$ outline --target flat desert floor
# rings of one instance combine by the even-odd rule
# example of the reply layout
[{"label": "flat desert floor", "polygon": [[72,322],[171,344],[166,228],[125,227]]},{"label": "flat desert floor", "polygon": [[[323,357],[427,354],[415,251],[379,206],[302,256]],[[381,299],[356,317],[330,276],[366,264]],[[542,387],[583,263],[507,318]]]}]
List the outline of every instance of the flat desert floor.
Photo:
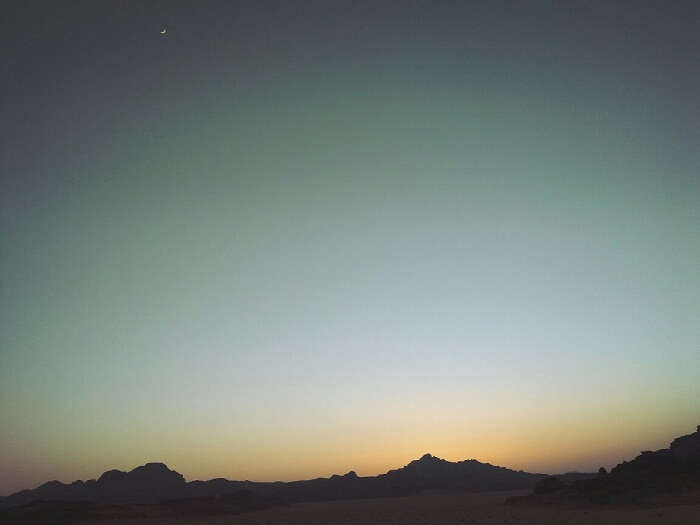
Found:
[{"label": "flat desert floor", "polygon": [[214,516],[184,518],[119,520],[120,525],[152,525],[161,523],[231,525],[245,524],[256,525],[288,525],[383,524],[425,525],[480,524],[572,525],[581,524],[612,525],[636,524],[673,525],[700,525],[700,501],[694,498],[683,504],[642,507],[584,507],[507,505],[503,503],[507,497],[524,494],[521,492],[489,492],[491,493],[430,494],[408,497],[295,504],[287,507],[248,513],[235,516]]}]

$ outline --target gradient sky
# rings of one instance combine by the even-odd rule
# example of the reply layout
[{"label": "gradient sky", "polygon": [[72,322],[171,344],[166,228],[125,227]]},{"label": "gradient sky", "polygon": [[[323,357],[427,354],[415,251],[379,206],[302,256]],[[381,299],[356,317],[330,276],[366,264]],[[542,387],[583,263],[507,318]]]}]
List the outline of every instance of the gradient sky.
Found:
[{"label": "gradient sky", "polygon": [[129,469],[149,461],[163,461],[189,479],[290,480],[355,471],[366,476],[401,466],[426,452],[451,460],[473,458],[518,469],[542,472],[597,469],[663,445],[700,424],[700,20],[695,2],[261,2],[143,1],[5,2],[1,30],[2,123],[0,127],[0,495],[48,481],[93,478],[109,468]]}]

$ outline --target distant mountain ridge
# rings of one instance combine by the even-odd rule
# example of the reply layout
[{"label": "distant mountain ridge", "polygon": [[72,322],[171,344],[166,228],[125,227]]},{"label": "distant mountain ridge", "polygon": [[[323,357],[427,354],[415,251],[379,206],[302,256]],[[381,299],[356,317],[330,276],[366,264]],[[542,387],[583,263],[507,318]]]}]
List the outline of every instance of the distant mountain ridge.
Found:
[{"label": "distant mountain ridge", "polygon": [[175,471],[171,470],[163,463],[150,463],[138,467],[129,472],[114,470],[104,472],[97,480],[93,479],[85,481],[80,480],[65,484],[55,480],[47,482],[32,490],[23,490],[10,495],[0,502],[0,506],[5,508],[26,503],[37,500],[90,501],[105,503],[138,502],[152,502],[171,497],[181,497],[187,484],[183,476]]},{"label": "distant mountain ridge", "polygon": [[359,477],[354,471],[325,478],[287,482],[233,481],[221,478],[204,481],[198,480],[187,482],[182,475],[161,463],[147,463],[128,472],[113,470],[103,473],[99,478],[65,484],[58,481],[50,481],[34,489],[20,491],[0,500],[0,508],[7,508],[38,500],[85,501],[104,503],[156,503],[160,501],[187,498],[218,497],[241,490],[250,490],[262,496],[291,502],[378,497],[409,494],[428,489],[461,490],[501,490],[530,489],[546,475],[512,470],[471,459],[457,462],[452,462],[426,454],[402,467],[377,476]]}]

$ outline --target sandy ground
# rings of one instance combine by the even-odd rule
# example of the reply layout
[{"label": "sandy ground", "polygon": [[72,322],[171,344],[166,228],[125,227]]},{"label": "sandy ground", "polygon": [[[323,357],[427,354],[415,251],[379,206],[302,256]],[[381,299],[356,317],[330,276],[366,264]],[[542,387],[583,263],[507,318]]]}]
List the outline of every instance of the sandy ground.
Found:
[{"label": "sandy ground", "polygon": [[637,524],[674,525],[700,525],[700,503],[696,500],[691,504],[664,505],[651,507],[578,507],[505,505],[504,500],[509,496],[523,494],[519,492],[496,492],[473,494],[437,494],[408,497],[298,504],[288,507],[249,513],[237,516],[214,516],[198,518],[119,520],[122,525],[153,525],[161,523],[231,525],[245,524],[266,525],[377,524],[435,525],[466,524],[489,524],[566,525],[586,524],[613,525]]}]

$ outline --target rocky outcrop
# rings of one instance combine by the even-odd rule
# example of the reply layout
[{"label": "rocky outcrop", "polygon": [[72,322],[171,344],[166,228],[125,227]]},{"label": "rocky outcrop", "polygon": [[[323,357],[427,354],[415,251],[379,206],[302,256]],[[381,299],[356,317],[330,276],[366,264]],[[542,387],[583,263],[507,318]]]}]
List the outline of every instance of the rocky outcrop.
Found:
[{"label": "rocky outcrop", "polygon": [[546,480],[536,486],[535,495],[519,501],[581,501],[604,504],[611,503],[627,503],[644,502],[657,496],[679,494],[700,489],[700,426],[697,432],[674,439],[669,448],[652,451],[644,451],[631,461],[624,461],[615,467],[608,473],[601,468],[597,476],[590,479],[578,480],[570,484],[563,483],[562,480]]},{"label": "rocky outcrop", "polygon": [[55,480],[44,484],[33,490],[27,490],[19,492],[7,497],[1,504],[6,507],[25,504],[36,500],[87,501],[106,503],[155,503],[165,498],[179,497],[184,495],[187,485],[183,476],[175,471],[169,469],[162,463],[149,463],[127,472],[116,470],[111,470],[104,473],[96,480],[76,481],[70,484],[65,484]]},{"label": "rocky outcrop", "polygon": [[532,488],[544,475],[512,470],[471,459],[458,462],[451,462],[425,453],[420,459],[411,462],[402,468],[390,471],[378,477],[391,486],[399,486],[414,489],[455,489],[478,490],[505,490],[527,488]]},{"label": "rocky outcrop", "polygon": [[673,440],[670,446],[671,454],[677,459],[683,461],[700,461],[700,425],[698,425],[695,433],[679,437]]}]

